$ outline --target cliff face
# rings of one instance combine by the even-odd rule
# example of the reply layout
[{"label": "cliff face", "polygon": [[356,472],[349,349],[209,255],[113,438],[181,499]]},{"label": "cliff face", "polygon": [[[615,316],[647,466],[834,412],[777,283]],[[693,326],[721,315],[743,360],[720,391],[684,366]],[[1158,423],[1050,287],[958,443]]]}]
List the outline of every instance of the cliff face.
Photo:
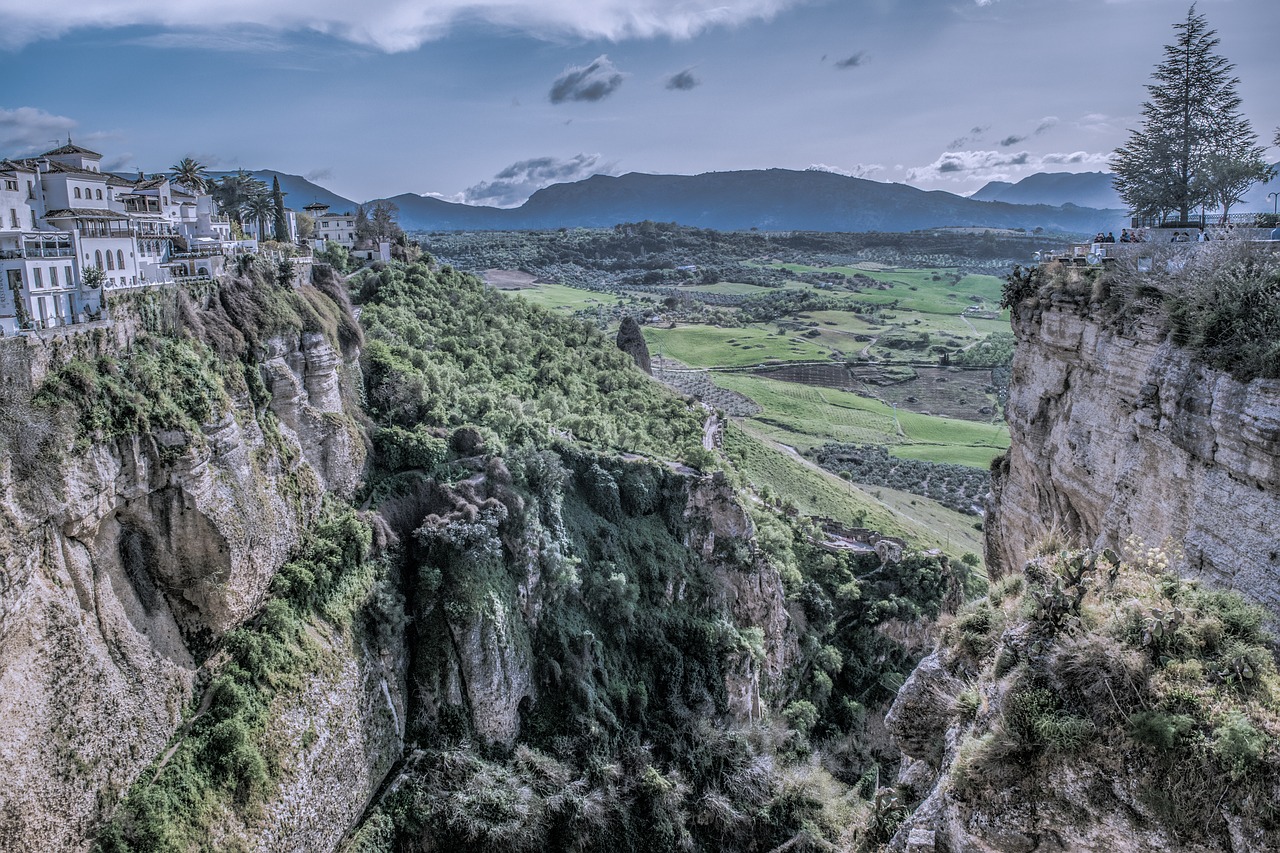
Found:
[{"label": "cliff face", "polygon": [[[274,393],[269,413],[258,410],[243,391],[194,434],[167,429],[110,442],[60,446],[34,470],[8,452],[0,457],[0,774],[6,781],[0,824],[5,849],[82,849],[123,792],[164,748],[191,700],[198,662],[213,640],[259,608],[270,581],[316,513],[325,489],[349,494],[363,465],[364,450],[336,392],[346,360],[322,335],[273,338],[262,372]],[[93,347],[109,352],[113,343],[100,335]],[[122,311],[123,330],[134,325]]]},{"label": "cliff face", "polygon": [[1274,581],[1280,562],[1274,525],[1280,514],[1280,381],[1260,380],[1244,383],[1196,363],[1191,353],[1166,340],[1162,311],[1155,307],[1121,325],[1087,298],[1044,288],[1013,307],[1013,327],[1018,339],[1008,409],[1012,445],[1005,465],[996,472],[994,515],[988,534],[988,563],[998,563],[1004,572],[1018,572],[1033,545],[1054,528],[1086,545],[1117,548],[1132,533],[1154,546],[1168,540],[1180,543],[1185,555],[1173,568],[1238,590],[1280,612],[1280,588]]}]

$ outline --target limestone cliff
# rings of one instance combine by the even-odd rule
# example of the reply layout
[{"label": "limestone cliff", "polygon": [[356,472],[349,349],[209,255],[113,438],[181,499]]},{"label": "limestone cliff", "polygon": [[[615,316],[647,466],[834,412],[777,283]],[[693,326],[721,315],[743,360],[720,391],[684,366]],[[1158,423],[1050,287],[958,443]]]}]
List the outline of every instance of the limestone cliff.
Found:
[{"label": "limestone cliff", "polygon": [[1122,319],[1075,273],[1065,273],[1013,304],[1013,325],[1017,340],[1008,408],[1011,449],[995,473],[994,514],[988,529],[988,564],[1016,573],[1034,545],[1053,529],[1090,547],[1118,547],[1132,534],[1155,546],[1169,540],[1181,544],[1182,556],[1173,568],[1243,592],[1280,613],[1280,550],[1274,525],[1280,517],[1280,381],[1260,379],[1244,383],[1198,362],[1192,353],[1170,341],[1164,310],[1156,299]]},{"label": "limestone cliff", "polygon": [[[164,749],[190,702],[199,664],[213,640],[258,609],[273,576],[317,512],[325,489],[348,494],[359,477],[365,450],[338,393],[341,373],[354,359],[320,334],[272,336],[266,357],[255,366],[273,392],[268,404],[255,402],[244,383],[228,387],[229,397],[194,430],[159,429],[104,441],[86,440],[78,424],[50,436],[38,460],[0,453],[0,727],[0,774],[6,781],[0,812],[0,849],[81,850],[140,772]],[[59,365],[126,354],[148,322],[127,304],[114,308],[119,322],[110,333],[63,338],[56,347],[42,339],[6,341],[7,347],[26,349],[5,361],[14,387],[33,384]]]}]

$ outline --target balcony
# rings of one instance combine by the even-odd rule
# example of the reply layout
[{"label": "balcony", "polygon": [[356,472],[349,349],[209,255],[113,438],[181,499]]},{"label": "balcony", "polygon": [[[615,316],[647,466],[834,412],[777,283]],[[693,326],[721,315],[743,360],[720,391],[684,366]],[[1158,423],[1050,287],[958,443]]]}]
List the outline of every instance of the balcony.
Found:
[{"label": "balcony", "polygon": [[52,242],[32,243],[24,243],[21,248],[0,249],[0,260],[63,258],[69,258],[74,257],[74,248],[68,243],[56,243]]}]

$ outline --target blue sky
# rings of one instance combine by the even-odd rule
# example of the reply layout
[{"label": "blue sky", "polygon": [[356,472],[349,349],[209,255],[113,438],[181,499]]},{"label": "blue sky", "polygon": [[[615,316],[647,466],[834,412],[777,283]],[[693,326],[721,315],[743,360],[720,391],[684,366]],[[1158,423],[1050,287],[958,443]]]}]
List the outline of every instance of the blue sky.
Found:
[{"label": "blue sky", "polygon": [[[1184,0],[437,0],[183,0],[86,0],[72,13],[51,16],[42,4],[0,0],[0,154],[26,155],[71,136],[105,155],[110,166],[158,171],[189,155],[214,168],[270,168],[303,175],[356,200],[413,191],[480,203],[515,205],[540,185],[601,172],[693,173],[746,168],[822,168],[928,188],[970,193],[992,179],[1015,180],[1034,171],[1098,171],[1137,120],[1151,69],[1188,8]],[[1280,4],[1272,0],[1201,0],[1198,6],[1223,40],[1219,50],[1236,64],[1245,111],[1266,143],[1280,124]]]}]

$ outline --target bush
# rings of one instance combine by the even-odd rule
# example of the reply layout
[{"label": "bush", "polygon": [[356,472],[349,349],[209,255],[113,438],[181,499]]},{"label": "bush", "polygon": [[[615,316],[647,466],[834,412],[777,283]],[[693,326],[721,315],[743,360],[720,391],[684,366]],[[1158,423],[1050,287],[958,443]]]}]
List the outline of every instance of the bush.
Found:
[{"label": "bush", "polygon": [[1269,739],[1238,711],[1231,711],[1220,725],[1214,729],[1211,745],[1211,750],[1225,771],[1233,781],[1241,779],[1264,757]]},{"label": "bush", "polygon": [[420,469],[429,470],[444,461],[447,455],[447,445],[443,439],[429,434],[424,428],[407,429],[397,426],[378,428],[373,439],[380,464],[388,471],[392,472],[410,469]]},{"label": "bush", "polygon": [[1187,734],[1193,729],[1195,722],[1192,717],[1182,714],[1173,714],[1156,711],[1141,711],[1131,715],[1129,722],[1129,736],[1137,743],[1162,751],[1171,751],[1178,748]]}]

